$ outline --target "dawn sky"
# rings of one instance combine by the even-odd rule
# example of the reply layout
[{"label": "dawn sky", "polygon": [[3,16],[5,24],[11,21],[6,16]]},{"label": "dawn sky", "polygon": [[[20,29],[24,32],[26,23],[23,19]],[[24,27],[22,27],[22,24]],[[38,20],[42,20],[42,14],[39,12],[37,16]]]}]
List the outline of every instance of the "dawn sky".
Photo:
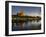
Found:
[{"label": "dawn sky", "polygon": [[23,10],[25,14],[25,15],[32,16],[40,16],[41,14],[41,7],[34,7],[28,6],[30,7],[24,6],[12,6],[12,15],[16,15],[19,11],[23,9]]}]

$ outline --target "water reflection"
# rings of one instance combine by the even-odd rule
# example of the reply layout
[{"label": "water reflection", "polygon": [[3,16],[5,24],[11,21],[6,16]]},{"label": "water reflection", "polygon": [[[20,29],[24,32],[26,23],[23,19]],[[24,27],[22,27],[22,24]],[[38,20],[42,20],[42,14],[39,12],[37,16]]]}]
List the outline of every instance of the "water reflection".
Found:
[{"label": "water reflection", "polygon": [[22,23],[23,22],[17,23],[12,23],[12,31],[16,31],[23,30],[37,30],[41,29],[41,21],[37,22],[38,21],[31,21],[33,22],[29,21],[24,22]]}]

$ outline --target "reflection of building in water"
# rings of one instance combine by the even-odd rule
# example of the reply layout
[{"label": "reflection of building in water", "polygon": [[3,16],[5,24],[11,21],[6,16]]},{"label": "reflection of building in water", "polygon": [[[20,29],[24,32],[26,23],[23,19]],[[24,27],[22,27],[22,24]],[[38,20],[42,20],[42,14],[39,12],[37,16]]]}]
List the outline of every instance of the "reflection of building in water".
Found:
[{"label": "reflection of building in water", "polygon": [[[25,16],[24,13],[24,12],[25,11],[21,10],[16,14],[19,16]],[[20,28],[22,29],[23,27],[23,22],[24,24],[23,20],[20,20],[19,23]]]}]

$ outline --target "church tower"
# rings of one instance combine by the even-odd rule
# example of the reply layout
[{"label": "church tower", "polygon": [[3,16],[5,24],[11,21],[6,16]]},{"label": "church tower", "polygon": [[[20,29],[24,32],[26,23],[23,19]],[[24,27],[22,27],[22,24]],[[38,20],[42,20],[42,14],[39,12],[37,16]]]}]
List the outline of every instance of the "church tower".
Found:
[{"label": "church tower", "polygon": [[25,9],[21,8],[18,14],[18,16],[25,16],[24,11],[24,10]]}]

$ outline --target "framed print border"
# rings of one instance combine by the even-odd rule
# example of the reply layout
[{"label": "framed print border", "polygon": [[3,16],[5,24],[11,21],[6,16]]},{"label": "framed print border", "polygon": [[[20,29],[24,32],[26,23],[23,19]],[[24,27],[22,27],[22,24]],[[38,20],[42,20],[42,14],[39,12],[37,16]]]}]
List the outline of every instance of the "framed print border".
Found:
[{"label": "framed print border", "polygon": [[[8,36],[13,36],[24,35],[29,35],[40,34],[45,34],[45,3],[40,3],[34,2],[26,2],[14,1],[5,1],[5,35]],[[44,32],[42,33],[33,33],[21,34],[13,34],[9,35],[9,3],[22,3],[33,4],[40,4],[41,5],[42,4],[44,7],[43,11],[44,9],[44,17],[43,15],[44,19],[43,18],[44,22]]]}]

